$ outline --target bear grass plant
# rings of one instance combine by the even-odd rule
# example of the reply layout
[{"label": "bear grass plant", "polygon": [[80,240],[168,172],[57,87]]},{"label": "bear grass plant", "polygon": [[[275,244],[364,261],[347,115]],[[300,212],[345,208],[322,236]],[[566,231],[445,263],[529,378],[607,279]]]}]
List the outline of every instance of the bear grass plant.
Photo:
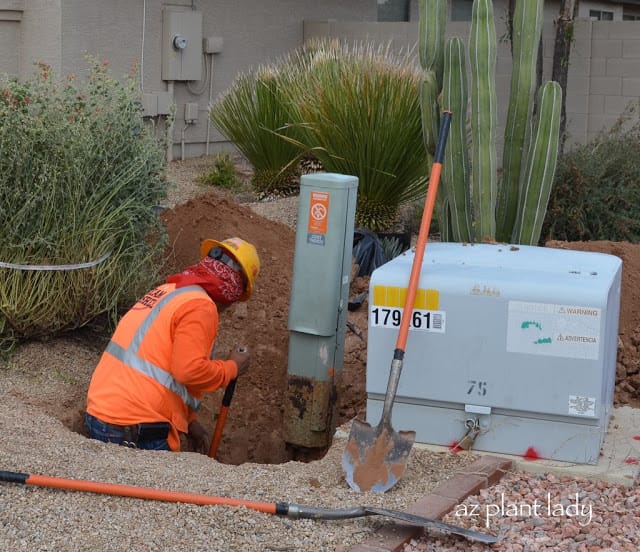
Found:
[{"label": "bear grass plant", "polygon": [[[38,70],[32,80],[20,81],[6,77],[0,80],[0,264],[0,349],[7,350],[19,339],[46,336],[85,325],[100,315],[109,313],[113,321],[119,308],[129,303],[157,279],[159,255],[164,245],[163,229],[154,208],[166,194],[164,145],[143,124],[137,80],[133,74],[121,81],[112,78],[107,63],[88,57],[88,75],[82,79],[72,76],[59,80],[46,64],[38,64]],[[90,267],[71,269],[64,266],[88,263]]]},{"label": "bear grass plant", "polygon": [[601,133],[588,144],[575,147],[560,158],[542,233],[542,243],[547,240],[583,241],[606,240],[640,242],[640,140],[640,101],[631,104],[611,129]]},{"label": "bear grass plant", "polygon": [[428,174],[428,157],[423,147],[419,93],[420,74],[409,52],[394,54],[389,49],[365,44],[347,44],[332,40],[316,40],[278,59],[274,63],[240,75],[226,93],[211,107],[210,116],[214,125],[239,149],[254,168],[254,188],[262,195],[289,195],[296,192],[300,171],[300,160],[310,156],[317,159],[325,171],[358,176],[359,180],[356,225],[377,231],[389,228],[395,221],[399,207],[424,195]]}]

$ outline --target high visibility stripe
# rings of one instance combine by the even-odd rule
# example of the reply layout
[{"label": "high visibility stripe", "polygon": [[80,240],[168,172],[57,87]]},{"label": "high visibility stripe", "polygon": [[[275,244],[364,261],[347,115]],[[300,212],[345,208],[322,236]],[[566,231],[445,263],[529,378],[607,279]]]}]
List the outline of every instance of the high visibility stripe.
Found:
[{"label": "high visibility stripe", "polygon": [[201,402],[189,394],[186,387],[175,380],[169,372],[140,357],[138,351],[149,329],[158,316],[162,308],[177,295],[187,292],[197,292],[207,294],[200,286],[189,286],[177,289],[163,297],[151,310],[140,325],[133,337],[130,346],[126,349],[111,340],[105,350],[124,364],[151,378],[180,397],[182,401],[194,410],[198,410]]}]

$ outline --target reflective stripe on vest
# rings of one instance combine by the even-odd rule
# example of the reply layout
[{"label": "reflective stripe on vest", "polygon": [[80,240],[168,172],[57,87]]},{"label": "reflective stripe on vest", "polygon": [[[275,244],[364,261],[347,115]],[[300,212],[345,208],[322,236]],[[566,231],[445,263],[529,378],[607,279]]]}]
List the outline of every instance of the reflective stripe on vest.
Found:
[{"label": "reflective stripe on vest", "polygon": [[138,354],[139,348],[149,329],[158,316],[162,308],[177,295],[187,292],[197,291],[206,294],[200,286],[188,286],[172,291],[158,302],[142,322],[134,335],[128,348],[124,348],[111,340],[106,347],[106,351],[127,366],[147,376],[179,396],[185,404],[194,410],[198,410],[201,402],[189,394],[186,387],[175,380],[172,375],[165,370],[142,358]]}]

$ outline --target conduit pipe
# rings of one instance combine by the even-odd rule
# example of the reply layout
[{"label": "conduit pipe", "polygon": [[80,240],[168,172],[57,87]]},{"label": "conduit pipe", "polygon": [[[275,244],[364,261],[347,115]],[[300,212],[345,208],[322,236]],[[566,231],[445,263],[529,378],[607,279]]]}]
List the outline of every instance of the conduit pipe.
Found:
[{"label": "conduit pipe", "polygon": [[[170,121],[169,127],[167,130],[167,150],[166,154],[167,162],[171,162],[173,159],[173,136],[174,122],[175,116],[171,116]],[[174,81],[167,81],[167,91],[170,95],[172,103],[174,100]]]},{"label": "conduit pipe", "polygon": [[214,54],[209,54],[210,56],[209,86],[209,91],[207,113],[206,138],[206,155],[209,156],[210,137],[211,119],[210,115],[210,111],[213,99],[213,81],[214,59]]},{"label": "conduit pipe", "polygon": [[0,481],[67,490],[168,502],[176,502],[203,505],[221,505],[246,508],[264,513],[298,519],[338,520],[377,515],[398,519],[404,522],[461,536],[484,543],[493,543],[497,541],[497,537],[474,531],[439,521],[403,512],[372,507],[361,506],[344,509],[330,509],[278,502],[260,502],[247,500],[133,486],[32,474],[7,471],[0,471]]}]

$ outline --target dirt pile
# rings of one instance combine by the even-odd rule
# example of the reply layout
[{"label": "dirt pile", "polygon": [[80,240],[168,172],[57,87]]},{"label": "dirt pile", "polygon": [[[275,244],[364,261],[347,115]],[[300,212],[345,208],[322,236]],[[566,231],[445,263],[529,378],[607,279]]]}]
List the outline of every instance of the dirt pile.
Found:
[{"label": "dirt pile", "polygon": [[[162,213],[170,239],[169,271],[176,271],[196,261],[201,240],[210,237],[221,239],[237,235],[255,244],[263,264],[253,297],[248,303],[238,304],[223,313],[215,353],[223,358],[236,344],[247,343],[253,348],[253,361],[250,373],[239,380],[218,457],[222,462],[238,464],[247,461],[266,463],[280,463],[296,457],[283,441],[281,432],[288,357],[288,333],[287,324],[294,250],[295,233],[290,227],[265,219],[247,208],[212,192]],[[554,242],[549,246],[615,254],[623,260],[623,287],[615,405],[640,406],[640,264],[640,245],[606,242],[568,243]],[[366,303],[360,310],[349,313],[349,320],[354,330],[347,330],[345,366],[338,385],[337,420],[339,424],[364,413],[366,396],[365,387],[367,319]],[[212,432],[222,393],[218,392],[204,401],[200,417],[207,428]],[[359,278],[352,283],[352,295],[367,289],[367,279]]]}]

